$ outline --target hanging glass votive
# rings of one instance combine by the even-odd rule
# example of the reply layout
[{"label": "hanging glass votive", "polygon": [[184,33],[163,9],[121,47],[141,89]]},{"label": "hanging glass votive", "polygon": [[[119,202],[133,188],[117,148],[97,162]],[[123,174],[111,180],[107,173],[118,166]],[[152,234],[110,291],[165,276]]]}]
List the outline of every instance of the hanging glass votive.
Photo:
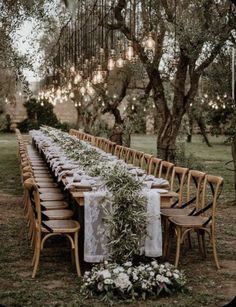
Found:
[{"label": "hanging glass votive", "polygon": [[115,66],[116,66],[115,57],[115,50],[112,49],[111,52],[110,56],[108,60],[107,70],[108,69],[110,71],[114,70]]},{"label": "hanging glass votive", "polygon": [[77,73],[74,79],[74,84],[76,85],[82,81],[82,72],[81,71]]},{"label": "hanging glass votive", "polygon": [[99,64],[98,67],[96,74],[96,80],[98,84],[105,82],[104,81],[103,73],[102,68],[101,64],[100,66]]},{"label": "hanging glass votive", "polygon": [[123,68],[124,66],[125,61],[124,60],[121,54],[120,55],[119,57],[116,61],[116,67],[119,68]]},{"label": "hanging glass votive", "polygon": [[128,45],[126,52],[126,58],[130,61],[133,59],[134,55],[134,50],[133,45],[131,41],[130,42],[129,40]]},{"label": "hanging glass votive", "polygon": [[152,32],[149,32],[148,37],[145,42],[145,47],[147,50],[154,51],[155,49],[156,43],[154,39],[153,38]]}]

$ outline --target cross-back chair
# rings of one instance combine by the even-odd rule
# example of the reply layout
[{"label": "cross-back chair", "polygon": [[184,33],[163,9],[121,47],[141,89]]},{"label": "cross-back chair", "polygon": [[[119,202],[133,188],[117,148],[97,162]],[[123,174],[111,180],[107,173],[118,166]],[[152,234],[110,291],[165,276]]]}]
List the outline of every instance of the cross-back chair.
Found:
[{"label": "cross-back chair", "polygon": [[77,221],[71,220],[53,220],[43,221],[40,200],[40,195],[37,186],[33,180],[27,179],[24,184],[25,188],[29,191],[31,201],[33,208],[33,215],[34,221],[35,235],[34,254],[32,262],[34,267],[33,269],[32,278],[35,278],[38,269],[40,256],[41,252],[43,249],[45,241],[49,238],[56,235],[62,236],[60,235],[66,236],[69,240],[71,244],[72,253],[75,260],[75,263],[78,276],[81,276],[80,269],[78,249],[78,234],[80,229],[80,225]]},{"label": "cross-back chair", "polygon": [[200,245],[202,254],[206,255],[205,242],[205,233],[208,233],[213,250],[213,254],[216,266],[219,270],[220,267],[217,255],[216,244],[216,236],[215,232],[216,222],[216,210],[217,202],[222,190],[223,184],[223,178],[221,177],[210,175],[206,175],[204,180],[201,206],[190,216],[174,216],[169,218],[170,226],[174,228],[177,242],[176,249],[175,266],[177,267],[179,263],[181,245],[184,241],[186,235],[193,230],[197,232],[200,241]]}]

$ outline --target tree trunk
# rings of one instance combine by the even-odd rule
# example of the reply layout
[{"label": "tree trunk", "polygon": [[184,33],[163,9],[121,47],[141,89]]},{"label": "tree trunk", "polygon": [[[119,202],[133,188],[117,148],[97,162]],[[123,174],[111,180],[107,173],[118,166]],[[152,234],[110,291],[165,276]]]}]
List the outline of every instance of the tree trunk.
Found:
[{"label": "tree trunk", "polygon": [[109,111],[114,115],[115,119],[115,122],[111,133],[110,140],[113,142],[117,143],[118,145],[122,145],[123,143],[124,124],[123,120],[122,120],[120,112],[118,108],[116,106]]},{"label": "tree trunk", "polygon": [[202,135],[208,147],[212,147],[212,146],[209,141],[207,136],[205,124],[204,120],[200,117],[199,117],[197,118],[196,119],[197,123],[200,129]]},{"label": "tree trunk", "polygon": [[189,119],[189,131],[187,133],[187,143],[191,143],[192,141],[193,127],[193,119],[191,115],[188,115]]},{"label": "tree trunk", "polygon": [[163,122],[158,134],[157,143],[157,156],[163,160],[174,162],[175,162],[176,154],[176,141],[180,127],[182,117],[173,119],[173,117],[170,113],[169,116]]}]

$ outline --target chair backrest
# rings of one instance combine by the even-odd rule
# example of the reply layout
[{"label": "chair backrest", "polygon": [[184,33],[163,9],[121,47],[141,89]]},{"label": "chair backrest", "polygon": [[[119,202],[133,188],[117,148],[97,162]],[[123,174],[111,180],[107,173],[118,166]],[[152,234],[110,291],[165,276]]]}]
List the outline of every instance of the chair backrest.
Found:
[{"label": "chair backrest", "polygon": [[115,150],[116,143],[109,140],[107,142],[106,152],[112,154],[114,154],[114,150]]},{"label": "chair backrest", "polygon": [[142,163],[143,155],[144,157],[144,152],[138,151],[136,150],[135,154],[135,158],[134,165],[140,167],[141,167]]},{"label": "chair backrest", "polygon": [[127,160],[127,163],[132,164],[134,164],[135,160],[135,156],[136,150],[132,149],[130,149],[129,152]]},{"label": "chair backrest", "polygon": [[119,159],[120,157],[122,146],[121,145],[117,145],[115,146],[114,155],[117,156]]},{"label": "chair backrest", "polygon": [[126,163],[128,160],[129,156],[130,148],[123,146],[122,146],[120,154],[120,159],[123,159]]},{"label": "chair backrest", "polygon": [[190,204],[188,205],[194,204],[194,206],[196,209],[197,211],[201,206],[202,196],[203,188],[203,184],[206,173],[195,170],[190,170],[188,174],[187,188],[186,203]]},{"label": "chair backrest", "polygon": [[145,170],[148,175],[149,173],[149,171],[152,159],[154,158],[153,155],[144,153],[143,157],[142,158],[141,164],[141,168]]},{"label": "chair backrest", "polygon": [[202,198],[201,208],[193,215],[200,215],[208,217],[208,218],[204,224],[207,225],[211,220],[212,224],[212,227],[215,227],[215,223],[216,209],[217,202],[222,190],[223,186],[223,178],[218,176],[208,175],[206,175],[204,180]]},{"label": "chair backrest", "polygon": [[159,173],[160,165],[162,160],[158,158],[153,157],[151,160],[148,172],[149,175],[152,175],[156,177],[159,177]]},{"label": "chair backrest", "polygon": [[182,204],[184,188],[184,186],[187,180],[187,176],[189,169],[187,168],[179,167],[175,166],[173,169],[172,176],[171,175],[170,189],[175,192],[178,193],[178,199],[176,203],[176,205],[181,206]]},{"label": "chair backrest", "polygon": [[42,217],[40,200],[40,196],[38,188],[34,179],[33,178],[29,178],[24,181],[24,188],[26,192],[27,196],[32,208],[32,210],[34,214],[34,220],[35,224],[37,222],[39,227],[39,231],[41,229]]},{"label": "chair backrest", "polygon": [[160,165],[158,177],[161,178],[163,178],[167,180],[170,180],[172,175],[172,171],[174,167],[174,164],[170,162],[163,160],[162,160]]}]

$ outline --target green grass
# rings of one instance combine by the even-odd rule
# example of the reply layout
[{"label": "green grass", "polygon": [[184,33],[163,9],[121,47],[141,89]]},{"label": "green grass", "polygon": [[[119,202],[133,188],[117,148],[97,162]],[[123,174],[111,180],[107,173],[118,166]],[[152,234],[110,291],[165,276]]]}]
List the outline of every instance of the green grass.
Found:
[{"label": "green grass", "polygon": [[0,134],[0,192],[7,194],[16,195],[21,195],[22,191],[20,179],[20,175],[19,166],[17,159],[17,145],[16,138],[14,134]]}]

